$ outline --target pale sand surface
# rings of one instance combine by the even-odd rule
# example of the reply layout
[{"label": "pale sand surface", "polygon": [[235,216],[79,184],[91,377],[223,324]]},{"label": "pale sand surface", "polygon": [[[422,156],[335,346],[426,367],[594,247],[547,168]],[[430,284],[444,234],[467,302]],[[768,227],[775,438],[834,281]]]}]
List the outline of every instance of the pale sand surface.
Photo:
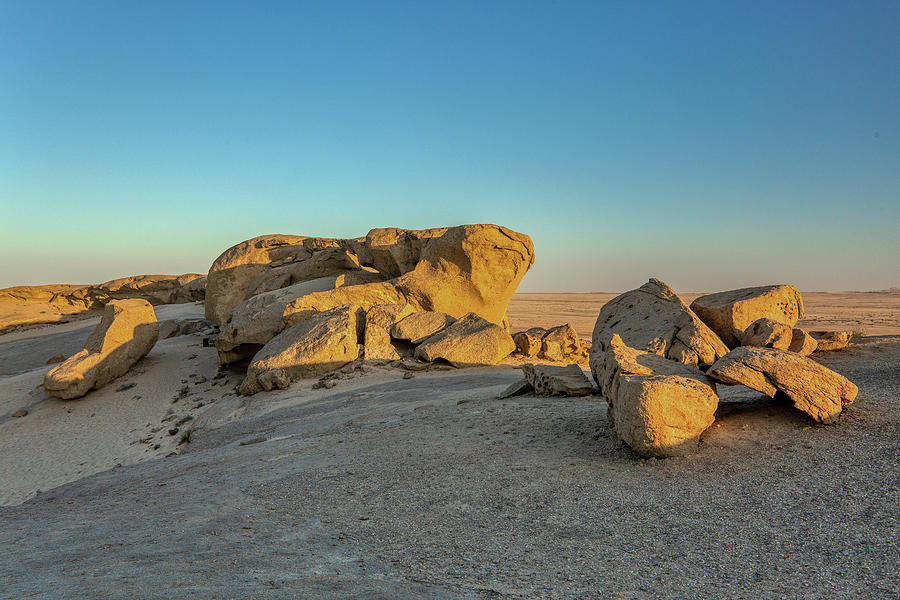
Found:
[{"label": "pale sand surface", "polygon": [[[818,427],[795,410],[738,387],[726,391],[716,424],[706,433],[699,453],[689,458],[643,461],[616,440],[600,397],[576,399],[525,397],[496,401],[496,394],[522,375],[513,366],[418,373],[408,381],[398,369],[374,368],[342,377],[334,390],[312,390],[312,381],[245,399],[233,393],[239,374],[216,379],[215,352],[197,334],[164,340],[129,374],[76,402],[49,399],[38,388],[50,354],[76,352],[97,321],[90,319],[0,335],[0,503],[15,505],[0,509],[0,559],[0,598],[42,597],[151,598],[719,598],[723,597],[894,598],[898,595],[900,407],[900,336],[856,338],[848,350],[814,356],[860,385],[860,396],[835,426]],[[521,295],[509,306],[513,329],[570,322],[587,338],[600,305],[595,294]],[[822,320],[838,316],[873,334],[898,325],[897,305],[885,297],[804,294],[810,316]],[[192,443],[180,446],[167,429],[189,414],[197,431]],[[202,314],[202,304],[156,307],[160,319]],[[10,417],[20,407],[30,411],[25,418]]]},{"label": "pale sand surface", "polygon": [[[798,326],[811,331],[820,330],[840,330],[863,331],[869,335],[900,335],[900,294],[869,292],[802,292],[806,313]],[[515,294],[507,312],[513,332],[534,326],[549,327],[569,322],[582,337],[590,339],[599,309],[607,302],[616,297],[617,293],[565,294]],[[688,305],[701,294],[679,294]]]}]

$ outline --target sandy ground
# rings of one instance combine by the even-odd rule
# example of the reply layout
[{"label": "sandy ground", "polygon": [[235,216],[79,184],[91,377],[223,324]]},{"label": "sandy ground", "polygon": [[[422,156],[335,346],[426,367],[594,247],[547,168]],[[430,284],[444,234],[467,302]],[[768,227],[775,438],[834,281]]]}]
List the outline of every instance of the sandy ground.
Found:
[{"label": "sandy ground", "polygon": [[[898,327],[898,305],[854,293],[845,303],[827,294],[806,301],[812,319],[842,319],[874,334],[854,341],[848,350],[814,356],[860,385],[860,396],[833,427],[815,426],[805,415],[742,388],[726,388],[717,418],[696,456],[660,461],[639,459],[616,440],[601,397],[574,399],[523,397],[497,401],[496,394],[522,375],[511,365],[480,369],[418,372],[409,380],[397,369],[368,367],[340,378],[335,389],[312,389],[313,381],[244,399],[233,392],[240,375],[218,373],[214,353],[196,334],[163,340],[128,375],[78,401],[47,399],[39,388],[50,354],[76,352],[98,320],[90,319],[0,335],[0,504],[0,521],[0,566],[0,597],[191,598],[896,598],[900,592],[900,478],[896,472],[900,452],[900,336],[874,335],[880,328]],[[599,307],[597,295],[526,295],[516,296],[509,310],[513,328],[570,322],[588,337]],[[159,319],[202,314],[202,304],[157,307]],[[178,444],[188,429],[195,430],[191,444]],[[10,415],[22,407],[30,413],[19,419]]]}]

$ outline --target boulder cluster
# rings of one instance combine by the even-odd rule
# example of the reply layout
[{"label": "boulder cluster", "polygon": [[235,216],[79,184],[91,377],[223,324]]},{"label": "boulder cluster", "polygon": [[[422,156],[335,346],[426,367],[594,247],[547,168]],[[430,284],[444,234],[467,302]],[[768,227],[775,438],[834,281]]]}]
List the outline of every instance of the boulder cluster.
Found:
[{"label": "boulder cluster", "polygon": [[425,362],[444,361],[457,366],[493,365],[517,348],[507,329],[506,308],[521,279],[534,262],[533,244],[528,236],[496,225],[465,225],[456,227],[421,230],[375,229],[362,238],[340,239],[276,235],[253,238],[228,249],[213,262],[207,277],[206,316],[222,328],[215,342],[221,364],[247,365],[247,376],[240,388],[244,394],[284,387],[292,380],[324,374],[355,360],[388,361],[414,358]]},{"label": "boulder cluster", "polygon": [[590,363],[592,373],[609,405],[609,418],[619,437],[640,455],[660,457],[687,454],[696,449],[701,434],[713,423],[718,403],[717,384],[743,385],[772,397],[780,392],[790,399],[795,407],[821,423],[834,423],[843,407],[854,401],[858,388],[845,378],[808,358],[822,339],[837,341],[828,350],[848,341],[850,335],[810,334],[794,327],[805,312],[800,291],[788,284],[739,289],[699,297],[689,306],[664,282],[653,279],[639,288],[620,295],[601,309],[593,333]]}]

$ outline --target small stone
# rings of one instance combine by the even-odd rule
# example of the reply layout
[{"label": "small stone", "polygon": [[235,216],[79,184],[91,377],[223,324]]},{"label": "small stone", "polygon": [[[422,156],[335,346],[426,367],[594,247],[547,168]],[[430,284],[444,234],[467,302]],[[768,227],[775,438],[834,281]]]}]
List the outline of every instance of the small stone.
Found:
[{"label": "small stone", "polygon": [[115,391],[118,392],[126,391],[127,390],[136,387],[137,383],[132,382],[131,383],[123,384],[117,387]]},{"label": "small stone", "polygon": [[534,389],[531,383],[526,378],[513,383],[497,396],[498,400],[530,393]]},{"label": "small stone", "polygon": [[17,418],[25,417],[29,414],[27,410],[23,409],[20,409],[12,413],[12,417]]},{"label": "small stone", "polygon": [[402,378],[405,379],[411,379],[415,376],[414,375],[412,372],[408,371],[404,373]]}]

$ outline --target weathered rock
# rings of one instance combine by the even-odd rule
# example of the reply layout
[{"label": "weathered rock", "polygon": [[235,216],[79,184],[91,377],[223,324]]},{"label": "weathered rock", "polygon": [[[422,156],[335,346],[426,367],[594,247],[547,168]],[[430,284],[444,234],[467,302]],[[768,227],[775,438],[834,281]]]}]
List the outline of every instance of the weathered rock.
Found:
[{"label": "weathered rock", "polygon": [[839,350],[847,347],[852,337],[852,333],[848,331],[815,331],[810,334],[817,342],[816,350],[821,351],[828,351]]},{"label": "weathered rock", "polygon": [[792,343],[793,333],[792,327],[768,318],[761,318],[751,323],[745,331],[741,334],[740,339],[741,345],[759,347],[771,347],[781,349],[788,349]]},{"label": "weathered rock", "polygon": [[549,360],[559,362],[567,360],[579,360],[584,358],[586,354],[581,339],[571,325],[567,323],[550,329],[543,337],[541,343],[541,350],[539,357]]},{"label": "weathered rock", "polygon": [[416,349],[416,358],[431,362],[441,358],[458,367],[486,365],[493,365],[498,363],[515,350],[515,345],[510,334],[501,327],[471,312],[424,341]]},{"label": "weathered rock", "polygon": [[801,294],[795,287],[788,285],[771,285],[765,286],[739,289],[711,294],[699,297],[691,304],[691,308],[729,347],[733,348],[739,345],[741,334],[755,321],[762,318],[767,318],[793,328],[805,313]]},{"label": "weathered rock", "polygon": [[587,396],[593,392],[593,386],[576,363],[565,366],[525,364],[522,368],[526,380],[538,395],[547,396]]},{"label": "weathered rock", "polygon": [[694,366],[666,359],[658,355],[628,347],[617,334],[608,341],[604,362],[597,382],[609,403],[609,416],[618,436],[636,452],[644,456],[665,457],[689,454],[697,448],[700,436],[713,422],[718,400],[713,380],[707,377]]},{"label": "weathered rock", "polygon": [[504,399],[529,393],[535,390],[534,389],[530,382],[526,379],[521,379],[511,384],[496,397],[499,399]]},{"label": "weathered rock", "polygon": [[402,358],[400,354],[392,343],[390,332],[392,326],[400,320],[414,312],[413,306],[402,304],[376,305],[367,311],[365,321],[364,344],[364,352],[366,360],[398,360]]},{"label": "weathered rock", "polygon": [[452,324],[457,319],[444,313],[432,311],[413,312],[394,324],[390,330],[391,337],[401,340],[406,340],[414,344],[418,344]]},{"label": "weathered rock", "polygon": [[540,353],[544,336],[548,333],[547,329],[539,327],[534,327],[524,331],[512,335],[518,352],[525,357],[535,357]]},{"label": "weathered rock", "polygon": [[358,357],[357,329],[358,307],[340,307],[335,309],[322,312],[283,331],[270,341],[254,356],[239,391],[244,395],[251,395],[263,390],[286,386],[284,382],[302,378],[313,377],[336,370]]},{"label": "weathered rock", "polygon": [[802,356],[808,356],[817,349],[817,341],[812,335],[801,329],[795,327],[792,331],[792,339],[788,350],[799,354]]},{"label": "weathered rock", "polygon": [[[280,239],[286,236],[267,236],[245,242],[223,253],[210,270],[207,298],[207,314],[228,321],[216,343],[221,359],[239,358],[247,353],[240,347],[263,343],[279,332],[319,312],[345,305],[355,305],[367,310],[378,304],[410,304],[420,311],[444,312],[456,318],[471,311],[495,323],[503,322],[507,305],[519,282],[533,262],[533,247],[528,237],[494,225],[467,225],[453,228],[403,232],[399,230],[372,230],[365,239],[345,240],[321,240],[310,238]],[[268,304],[261,310],[238,307],[240,303],[260,293],[263,287],[284,286],[299,277],[299,270],[288,277],[283,271],[289,264],[267,263],[273,255],[289,253],[312,240],[329,246],[318,254],[339,248],[344,261],[329,263],[333,269],[346,268],[336,279],[369,282],[344,284],[332,289],[296,295],[275,305]],[[379,276],[388,277],[403,269],[413,269],[386,281],[369,281],[376,267],[382,270]],[[308,251],[305,259],[297,255],[290,264],[310,262],[316,256]]]},{"label": "weathered rock", "polygon": [[727,352],[727,347],[688,307],[664,282],[651,278],[647,283],[637,289],[625,293],[615,298],[601,308],[593,333],[591,354],[591,368],[597,382],[604,363],[609,343],[613,335],[618,335],[628,346],[653,353],[682,363],[708,365]]},{"label": "weathered rock", "polygon": [[44,389],[48,395],[64,399],[79,398],[92,389],[100,388],[125,373],[142,357],[148,353],[158,339],[158,326],[152,305],[144,299],[126,300],[114,300],[107,303],[100,323],[87,339],[83,350],[63,362],[47,373],[44,379]]},{"label": "weathered rock", "polygon": [[67,359],[63,354],[56,354],[47,359],[45,364],[47,365],[60,363]]},{"label": "weathered rock", "polygon": [[11,416],[15,418],[21,418],[26,416],[30,413],[25,409],[20,409],[15,411],[14,411]]},{"label": "weathered rock", "polygon": [[808,414],[817,421],[830,424],[836,420],[843,407],[852,403],[858,392],[857,386],[844,377],[808,358],[792,352],[771,348],[759,348],[743,346],[733,350],[710,367],[707,374],[722,383],[743,385],[774,398],[776,391],[784,392],[793,402],[796,408]]},{"label": "weathered rock", "polygon": [[212,322],[202,318],[183,318],[179,319],[172,319],[159,322],[159,339],[166,339],[179,336],[217,330],[216,326]]}]

